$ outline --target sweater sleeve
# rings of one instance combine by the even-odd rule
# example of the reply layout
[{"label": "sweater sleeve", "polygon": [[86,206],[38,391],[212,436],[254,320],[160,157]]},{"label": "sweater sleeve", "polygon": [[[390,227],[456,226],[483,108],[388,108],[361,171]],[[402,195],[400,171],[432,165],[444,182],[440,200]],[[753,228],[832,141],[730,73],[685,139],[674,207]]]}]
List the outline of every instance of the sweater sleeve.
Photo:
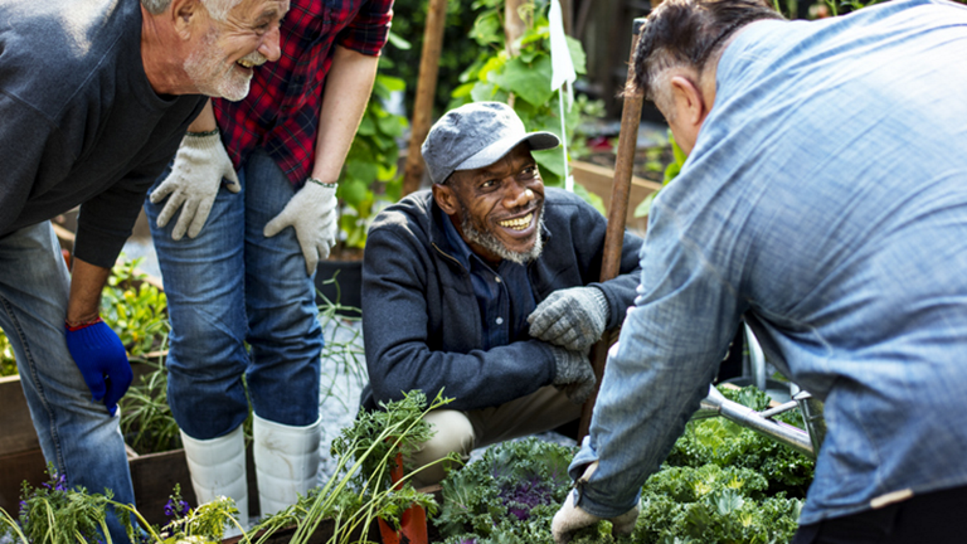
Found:
[{"label": "sweater sleeve", "polygon": [[[442,331],[434,330],[438,323],[451,328],[446,334],[466,333],[469,343],[480,336],[478,316],[476,331],[464,330],[470,312],[477,312],[476,304],[469,297],[463,305],[450,286],[440,284],[431,265],[433,248],[417,239],[409,229],[397,224],[371,230],[367,241],[363,271],[363,333],[370,381],[376,403],[401,399],[404,392],[419,388],[430,398],[442,390],[444,395],[455,400],[448,406],[454,409],[467,410],[496,406],[532,393],[551,382],[554,376],[553,356],[548,344],[535,340],[520,341],[488,350],[471,349],[464,353],[432,348],[439,344]],[[442,291],[448,291],[444,297],[435,296]]]}]

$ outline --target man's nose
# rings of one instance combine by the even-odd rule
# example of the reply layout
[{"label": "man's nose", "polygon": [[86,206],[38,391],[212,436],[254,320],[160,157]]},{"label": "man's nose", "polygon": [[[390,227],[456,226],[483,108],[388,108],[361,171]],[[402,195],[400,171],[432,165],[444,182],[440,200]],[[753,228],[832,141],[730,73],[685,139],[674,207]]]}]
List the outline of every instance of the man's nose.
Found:
[{"label": "man's nose", "polygon": [[537,197],[531,189],[521,185],[515,184],[516,189],[507,208],[513,208],[525,206]]},{"label": "man's nose", "polygon": [[259,53],[263,55],[268,61],[275,62],[281,57],[280,44],[280,30],[278,26],[275,26],[272,30],[265,34],[258,49]]}]

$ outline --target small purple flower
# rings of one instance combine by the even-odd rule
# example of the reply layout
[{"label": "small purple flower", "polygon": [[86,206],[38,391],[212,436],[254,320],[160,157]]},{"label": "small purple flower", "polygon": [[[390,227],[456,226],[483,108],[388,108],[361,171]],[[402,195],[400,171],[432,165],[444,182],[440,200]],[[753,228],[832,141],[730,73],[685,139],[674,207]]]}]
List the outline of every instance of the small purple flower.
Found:
[{"label": "small purple flower", "polygon": [[45,488],[55,491],[66,491],[66,477],[62,475],[56,475],[56,473],[53,477],[54,486],[52,487],[50,482],[44,482],[43,485]]},{"label": "small purple flower", "polygon": [[189,511],[189,504],[185,501],[173,498],[169,498],[164,508],[165,515],[169,518],[186,516]]}]

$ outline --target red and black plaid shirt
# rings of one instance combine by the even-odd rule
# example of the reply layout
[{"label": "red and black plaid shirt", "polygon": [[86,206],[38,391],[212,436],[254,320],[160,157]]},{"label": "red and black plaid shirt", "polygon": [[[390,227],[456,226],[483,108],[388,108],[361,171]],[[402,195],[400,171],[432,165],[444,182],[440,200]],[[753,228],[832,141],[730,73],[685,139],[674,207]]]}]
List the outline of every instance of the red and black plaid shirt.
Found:
[{"label": "red and black plaid shirt", "polygon": [[274,159],[293,184],[302,184],[311,171],[315,156],[315,149],[324,82],[332,63],[335,44],[375,57],[386,42],[391,21],[393,0],[292,0],[290,9],[282,23],[280,40],[281,56],[277,62],[269,62],[256,69],[248,96],[239,103],[217,98],[213,100],[214,111],[229,155],[236,169],[240,168],[253,150],[261,146]]}]

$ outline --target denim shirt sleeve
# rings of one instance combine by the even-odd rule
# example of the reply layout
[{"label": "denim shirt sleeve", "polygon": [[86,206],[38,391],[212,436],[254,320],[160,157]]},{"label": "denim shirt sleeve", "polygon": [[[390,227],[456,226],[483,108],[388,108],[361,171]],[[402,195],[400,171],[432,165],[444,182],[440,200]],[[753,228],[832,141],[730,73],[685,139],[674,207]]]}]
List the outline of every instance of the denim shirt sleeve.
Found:
[{"label": "denim shirt sleeve", "polygon": [[603,460],[579,498],[579,505],[590,513],[607,518],[624,513],[635,504],[641,487],[648,476],[657,470],[692,414],[705,396],[718,364],[725,355],[740,315],[733,288],[700,247],[681,239],[676,220],[658,215],[675,213],[667,208],[655,206],[642,256],[642,280],[634,306],[627,314],[618,343],[611,349],[588,436],[571,465],[570,474],[576,480],[583,472],[584,466],[598,459]]}]

